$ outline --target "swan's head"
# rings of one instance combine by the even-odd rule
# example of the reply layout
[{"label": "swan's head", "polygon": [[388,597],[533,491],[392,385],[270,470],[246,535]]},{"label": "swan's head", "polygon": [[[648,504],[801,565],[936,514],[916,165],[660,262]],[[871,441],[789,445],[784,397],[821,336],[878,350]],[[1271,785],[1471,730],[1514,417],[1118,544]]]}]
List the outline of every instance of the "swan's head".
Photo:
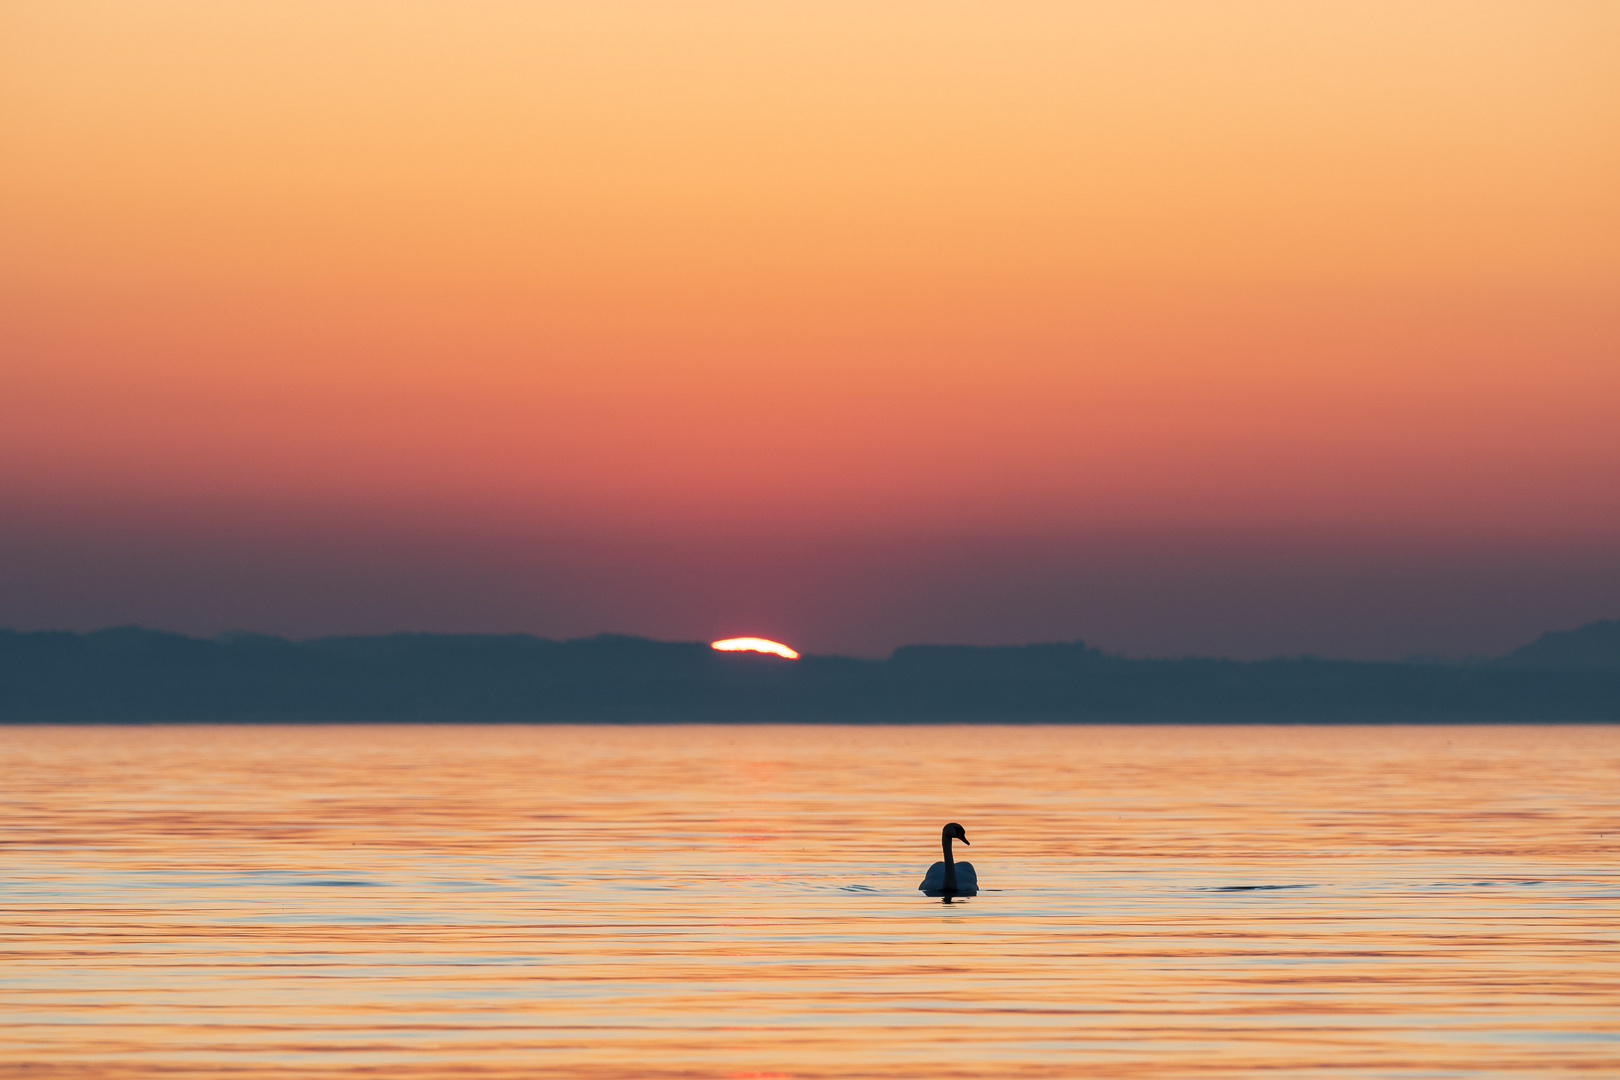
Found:
[{"label": "swan's head", "polygon": [[955,822],[945,825],[942,831],[942,838],[947,841],[953,839],[961,841],[965,845],[971,846],[965,834],[964,827]]}]

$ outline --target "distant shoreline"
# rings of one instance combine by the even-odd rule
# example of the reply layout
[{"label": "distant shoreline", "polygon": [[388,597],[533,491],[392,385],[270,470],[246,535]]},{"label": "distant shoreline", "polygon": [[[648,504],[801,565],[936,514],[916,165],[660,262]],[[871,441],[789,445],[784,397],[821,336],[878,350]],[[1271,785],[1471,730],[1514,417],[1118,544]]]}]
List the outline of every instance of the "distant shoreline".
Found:
[{"label": "distant shoreline", "polygon": [[1482,727],[1591,728],[1620,726],[1620,719],[1564,720],[1464,719],[1411,720],[1198,720],[1014,719],[932,719],[906,720],[891,718],[867,721],[832,718],[824,720],[794,719],[718,720],[684,719],[638,720],[597,719],[479,720],[276,720],[268,719],[233,721],[185,720],[17,720],[0,718],[0,728],[90,728],[237,727],[245,728],[438,727],[790,727],[913,728],[917,727],[1186,728],[1395,728]]},{"label": "distant shoreline", "polygon": [[130,627],[84,633],[0,631],[0,724],[333,723],[796,724],[1153,724],[1600,724],[1620,722],[1620,621],[1545,636],[1503,657],[1476,664],[1358,662],[1309,658],[1239,661],[1200,658],[1132,659],[1110,656],[1079,642],[1000,647],[908,646],[881,661],[817,655],[794,661],[748,653],[718,653],[699,642],[665,642],[618,636],[556,641],[523,635],[404,634],[295,641],[258,634],[200,638]]}]

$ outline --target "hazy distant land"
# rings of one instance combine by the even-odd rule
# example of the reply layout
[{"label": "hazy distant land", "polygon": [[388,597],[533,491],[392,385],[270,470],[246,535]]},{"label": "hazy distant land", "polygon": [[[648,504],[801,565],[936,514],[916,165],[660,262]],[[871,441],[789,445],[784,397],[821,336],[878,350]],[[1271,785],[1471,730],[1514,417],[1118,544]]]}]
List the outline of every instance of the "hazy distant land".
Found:
[{"label": "hazy distant land", "polygon": [[204,639],[131,627],[85,633],[0,631],[0,722],[491,722],[772,721],[1339,722],[1620,721],[1620,621],[1601,621],[1570,632],[1551,633],[1501,658],[1470,664],[1431,662],[1376,663],[1297,658],[1247,662],[1206,658],[1132,659],[1110,656],[1078,642],[1010,647],[908,646],[881,660],[812,655],[795,662],[760,656],[716,653],[704,644],[608,635],[560,642],[524,635],[405,634],[322,638],[300,641],[247,633]]}]

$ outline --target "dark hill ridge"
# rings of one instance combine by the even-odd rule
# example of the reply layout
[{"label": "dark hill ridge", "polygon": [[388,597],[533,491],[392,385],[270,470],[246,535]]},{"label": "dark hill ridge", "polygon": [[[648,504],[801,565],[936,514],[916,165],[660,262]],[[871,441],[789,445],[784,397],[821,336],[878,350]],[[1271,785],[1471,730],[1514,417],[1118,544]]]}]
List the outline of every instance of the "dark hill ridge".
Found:
[{"label": "dark hill ridge", "polygon": [[1620,668],[1620,620],[1602,620],[1568,631],[1555,631],[1544,634],[1535,641],[1508,654],[1497,662],[1505,666],[1566,669],[1571,668]]},{"label": "dark hill ridge", "polygon": [[1317,722],[1620,721],[1620,667],[1605,650],[1620,622],[1607,622],[1544,638],[1497,661],[1473,666],[1288,659],[1248,662],[1198,658],[1138,660],[1109,656],[1079,642],[1008,647],[908,646],[883,661],[812,655],[794,663],[756,654],[719,654],[700,642],[671,643],[618,635],[559,641],[524,635],[403,634],[290,640],[266,635],[234,634],[206,639],[129,627],[86,633],[0,631],[0,722],[483,722],[786,721]]}]

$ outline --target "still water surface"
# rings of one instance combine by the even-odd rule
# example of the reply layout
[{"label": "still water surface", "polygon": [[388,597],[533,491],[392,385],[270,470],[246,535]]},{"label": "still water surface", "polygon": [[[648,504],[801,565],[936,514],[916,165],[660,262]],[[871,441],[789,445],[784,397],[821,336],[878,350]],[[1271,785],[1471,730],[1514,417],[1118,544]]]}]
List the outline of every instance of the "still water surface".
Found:
[{"label": "still water surface", "polygon": [[[1,1072],[26,1077],[648,1077],[1616,1077],[1620,1066],[1620,727],[550,727],[197,727],[0,729]],[[947,820],[964,823],[984,893],[946,906],[915,891]]]}]

